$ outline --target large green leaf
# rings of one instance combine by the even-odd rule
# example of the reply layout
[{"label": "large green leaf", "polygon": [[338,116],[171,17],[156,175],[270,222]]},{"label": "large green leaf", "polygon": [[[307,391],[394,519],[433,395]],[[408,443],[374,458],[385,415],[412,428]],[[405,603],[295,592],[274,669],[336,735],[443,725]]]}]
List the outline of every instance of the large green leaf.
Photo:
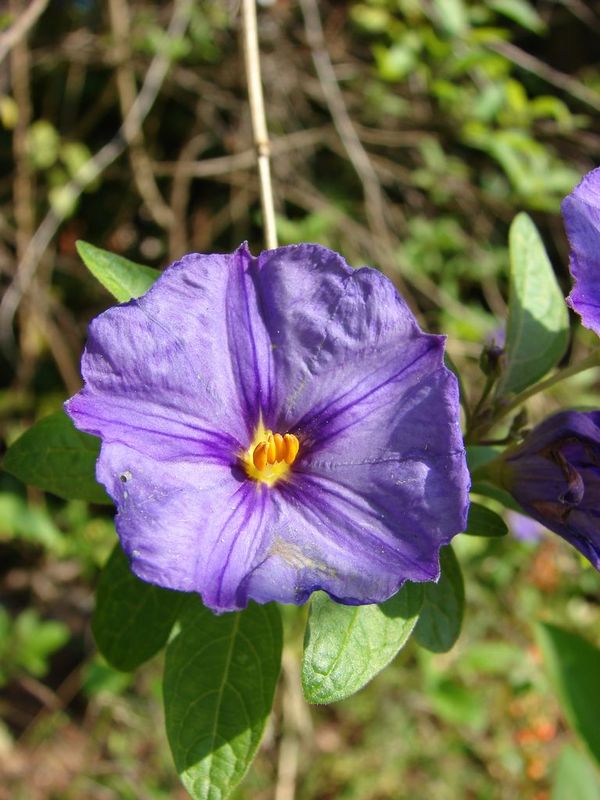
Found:
[{"label": "large green leaf", "polygon": [[424,595],[422,609],[414,633],[417,642],[430,651],[438,653],[450,650],[458,638],[461,628],[464,609],[464,585],[460,566],[451,547],[447,546],[440,551],[441,575],[438,583],[424,583]]},{"label": "large green leaf", "polygon": [[565,745],[562,750],[556,766],[552,788],[551,800],[600,800],[600,776],[594,766],[586,756],[570,745]]},{"label": "large green leaf", "polygon": [[158,270],[136,263],[108,251],[103,250],[83,241],[78,241],[76,245],[79,254],[86,266],[98,281],[121,303],[144,294],[161,274]]},{"label": "large green leaf", "polygon": [[108,497],[95,478],[95,466],[99,451],[99,440],[77,430],[64,412],[60,411],[40,420],[22,435],[7,451],[3,463],[5,470],[24,482],[67,499],[80,499],[97,503],[111,503]]},{"label": "large green leaf", "polygon": [[508,319],[506,337],[506,367],[499,386],[500,394],[517,393],[536,382],[555,366],[564,353],[568,344],[568,316],[566,304],[538,232],[533,222],[527,214],[521,213],[514,220],[511,226],[509,239],[511,264]]},{"label": "large green leaf", "polygon": [[92,621],[92,629],[99,650],[112,666],[123,671],[131,671],[146,661],[163,648],[167,641],[183,601],[188,595],[164,589],[142,581],[133,574],[121,547],[116,545],[101,575],[96,596],[96,606]]},{"label": "large green leaf", "polygon": [[416,623],[422,602],[422,585],[408,583],[394,597],[379,605],[348,606],[335,603],[324,593],[315,594],[311,602],[309,619],[307,624],[302,672],[302,680],[305,697],[310,703],[329,703],[341,700],[359,690],[393,659],[408,639]]},{"label": "large green leaf", "polygon": [[275,605],[260,606],[252,603],[245,611],[217,616],[203,607],[199,599],[190,598],[181,619],[181,630],[167,647],[164,678],[164,701],[167,733],[176,767],[185,786],[195,800],[225,800],[243,777],[254,757],[271,707],[280,666],[282,641],[280,610]]},{"label": "large green leaf", "polygon": [[502,517],[492,510],[487,507],[477,503],[471,502],[469,510],[467,529],[465,533],[473,536],[484,537],[502,537],[508,533],[508,528]]},{"label": "large green leaf", "polygon": [[537,626],[538,639],[551,680],[556,689],[569,722],[583,739],[598,762],[600,761],[600,649],[578,635],[551,624],[544,623]]}]

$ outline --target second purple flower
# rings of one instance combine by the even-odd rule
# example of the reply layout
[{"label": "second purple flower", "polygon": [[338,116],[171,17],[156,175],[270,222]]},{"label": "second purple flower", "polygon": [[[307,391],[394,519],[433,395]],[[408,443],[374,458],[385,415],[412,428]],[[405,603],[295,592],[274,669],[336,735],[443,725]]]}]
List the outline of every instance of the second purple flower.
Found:
[{"label": "second purple flower", "polygon": [[584,325],[600,335],[600,167],[587,174],[573,191],[562,201],[561,208],[570,245],[570,267],[575,283],[568,300],[572,308],[580,314]]}]

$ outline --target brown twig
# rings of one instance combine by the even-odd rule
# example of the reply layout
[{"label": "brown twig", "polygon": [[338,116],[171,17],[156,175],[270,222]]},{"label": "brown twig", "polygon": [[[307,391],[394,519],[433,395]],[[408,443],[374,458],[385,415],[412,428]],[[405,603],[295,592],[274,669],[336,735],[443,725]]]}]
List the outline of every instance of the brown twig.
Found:
[{"label": "brown twig", "polygon": [[510,42],[499,41],[486,44],[488,48],[502,55],[510,61],[531,73],[535,74],[543,80],[597,111],[600,111],[600,94],[584,85],[576,79],[555,69],[536,57],[522,50]]},{"label": "brown twig", "polygon": [[145,151],[142,127],[129,113],[135,102],[137,91],[134,72],[129,64],[131,35],[129,6],[125,0],[108,0],[110,22],[116,46],[116,83],[122,117],[128,128],[124,133],[129,145],[128,152],[136,187],[150,214],[159,226],[168,229],[173,225],[175,217],[173,211],[165,202],[155,182],[150,159]]},{"label": "brown twig", "polygon": [[28,7],[20,13],[13,25],[0,36],[0,64],[15,45],[19,42],[26,38],[29,32],[43,13],[48,5],[49,0],[33,0]]},{"label": "brown twig", "polygon": [[[14,42],[14,48],[11,55],[11,70],[13,94],[19,109],[19,113],[13,136],[13,155],[15,162],[15,170],[13,190],[16,231],[15,239],[17,256],[21,257],[25,251],[35,226],[33,176],[26,147],[27,135],[32,117],[32,108],[30,88],[30,77],[29,50],[25,34]],[[23,6],[19,0],[13,0],[10,7],[15,11]]]},{"label": "brown twig", "polygon": [[282,658],[282,674],[281,733],[274,800],[295,800],[299,758],[303,743],[311,742],[312,734],[312,721],[302,694],[300,675],[298,664],[298,653],[284,647]]},{"label": "brown twig", "polygon": [[[170,203],[173,214],[173,222],[169,230],[169,250],[170,262],[175,260],[188,251],[187,216],[187,210],[189,201],[191,184],[193,177],[185,167],[197,163],[195,160],[199,153],[208,146],[209,139],[206,133],[202,132],[195,135],[184,145],[176,162],[172,173],[173,177],[171,186]],[[160,173],[152,165],[156,175]]]},{"label": "brown twig", "polygon": [[[152,166],[156,175],[175,175],[179,172],[194,178],[209,178],[227,174],[238,171],[248,170],[254,167],[256,159],[256,152],[253,148],[241,152],[199,161],[192,161],[184,160],[173,162],[157,162]],[[330,130],[329,126],[299,131],[271,140],[271,153],[281,154],[307,147],[311,147],[325,140]]]},{"label": "brown twig", "polygon": [[266,120],[262,87],[258,38],[256,6],[255,0],[242,0],[242,19],[245,61],[249,100],[253,134],[259,178],[265,242],[267,249],[277,248],[277,235],[272,183],[270,168],[270,157],[271,151]]},{"label": "brown twig", "polygon": [[[15,247],[17,258],[21,258],[25,252],[35,227],[35,198],[34,177],[27,149],[27,138],[32,118],[32,109],[30,71],[30,53],[26,32],[15,41],[10,56],[12,90],[19,112],[12,140],[15,165],[13,187],[15,231]],[[18,379],[21,384],[26,383],[34,368],[37,346],[31,319],[35,316],[31,301],[20,308],[20,343],[21,357],[18,368]],[[24,0],[11,0],[10,8],[20,20],[19,15],[25,6]]]},{"label": "brown twig", "polygon": [[355,170],[362,184],[365,201],[365,209],[368,223],[373,235],[375,248],[383,270],[399,285],[408,303],[416,310],[415,305],[398,272],[394,249],[386,219],[386,202],[382,188],[370,158],[359,137],[347,109],[326,45],[317,0],[299,0],[304,22],[306,37],[311,50],[312,58],[322,92],[333,122],[347,155]]}]

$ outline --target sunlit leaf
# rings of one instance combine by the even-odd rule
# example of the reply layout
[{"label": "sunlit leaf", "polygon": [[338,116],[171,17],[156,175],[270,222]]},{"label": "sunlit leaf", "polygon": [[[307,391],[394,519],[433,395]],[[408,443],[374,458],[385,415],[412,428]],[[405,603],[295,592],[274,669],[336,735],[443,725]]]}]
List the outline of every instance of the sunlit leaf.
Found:
[{"label": "sunlit leaf", "polygon": [[536,382],[558,363],[565,351],[568,343],[568,317],[566,304],[540,237],[534,224],[528,215],[521,213],[513,221],[510,232],[511,273],[509,299],[509,312],[506,336],[506,368],[500,382],[499,389],[502,394],[517,393]]},{"label": "sunlit leaf", "polygon": [[565,745],[561,752],[556,765],[552,787],[551,800],[600,800],[600,776],[597,770],[587,757],[570,745]]},{"label": "sunlit leaf", "polygon": [[324,593],[315,594],[312,598],[306,632],[302,674],[302,680],[305,697],[310,703],[329,703],[341,700],[359,690],[393,659],[408,639],[416,623],[422,602],[422,585],[408,583],[394,597],[379,605],[348,606],[335,603]]},{"label": "sunlit leaf", "polygon": [[76,244],[79,254],[86,266],[98,281],[121,303],[144,294],[161,274],[158,270],[138,264],[120,256],[79,240]]}]

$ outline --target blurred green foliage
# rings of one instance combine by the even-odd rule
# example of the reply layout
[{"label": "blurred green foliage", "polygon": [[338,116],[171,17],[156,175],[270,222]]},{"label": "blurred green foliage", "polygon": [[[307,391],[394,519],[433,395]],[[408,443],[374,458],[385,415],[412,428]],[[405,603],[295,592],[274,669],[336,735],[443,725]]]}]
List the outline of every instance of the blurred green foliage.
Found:
[{"label": "blurred green foliage", "polygon": [[26,609],[13,619],[4,609],[0,607],[0,686],[5,684],[21,670],[35,677],[43,677],[48,669],[48,658],[67,642],[70,636],[69,628],[64,624],[51,620],[43,621],[34,609]]},{"label": "blurred green foliage", "polygon": [[[556,211],[561,198],[572,188],[578,177],[577,171],[564,163],[555,148],[538,140],[535,127],[538,122],[551,121],[559,132],[569,133],[587,124],[586,116],[573,114],[566,103],[551,93],[530,95],[520,79],[514,64],[494,49],[493,45],[513,37],[505,21],[509,18],[520,27],[542,37],[547,30],[534,5],[523,0],[471,3],[460,0],[439,0],[429,3],[371,0],[353,5],[351,18],[360,31],[371,37],[377,77],[383,82],[394,84],[409,79],[418,86],[418,92],[429,96],[435,113],[455,130],[456,144],[481,150],[497,163],[502,171],[489,181],[481,181],[482,189],[499,200],[511,202],[515,207]],[[441,148],[434,149],[435,158],[430,157],[436,142],[426,143],[430,155],[424,154],[424,166],[412,175],[418,186],[434,194],[454,177],[468,177],[475,183],[475,172],[468,167],[468,158],[446,158]],[[385,111],[387,97],[384,93],[380,98],[380,110]],[[410,112],[404,106],[398,113],[401,118]]]}]

